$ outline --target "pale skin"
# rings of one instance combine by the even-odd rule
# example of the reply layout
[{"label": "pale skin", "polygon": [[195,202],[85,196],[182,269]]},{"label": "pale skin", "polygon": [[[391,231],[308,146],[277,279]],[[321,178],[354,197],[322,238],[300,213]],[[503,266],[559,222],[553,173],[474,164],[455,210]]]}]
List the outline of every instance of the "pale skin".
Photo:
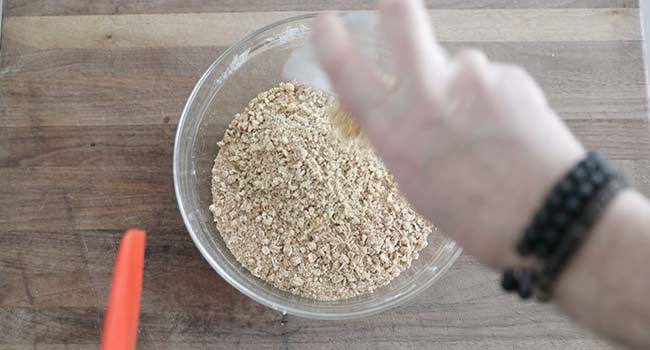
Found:
[{"label": "pale skin", "polygon": [[[543,93],[531,76],[519,66],[490,62],[481,51],[466,50],[450,57],[436,41],[428,18],[419,0],[382,0],[379,6],[383,34],[394,56],[395,82],[389,84],[378,69],[363,59],[350,42],[349,36],[338,17],[330,13],[319,16],[314,23],[312,38],[318,57],[344,107],[356,118],[373,147],[394,175],[403,194],[417,210],[486,265],[499,270],[529,265],[535,262],[519,258],[514,249],[524,228],[556,181],[586,154],[586,150],[549,106]],[[631,188],[616,196],[597,223],[589,238],[573,258],[555,286],[554,299],[561,309],[579,323],[628,346],[647,348],[650,344],[650,279],[647,271],[650,261],[650,203],[641,195]]]}]

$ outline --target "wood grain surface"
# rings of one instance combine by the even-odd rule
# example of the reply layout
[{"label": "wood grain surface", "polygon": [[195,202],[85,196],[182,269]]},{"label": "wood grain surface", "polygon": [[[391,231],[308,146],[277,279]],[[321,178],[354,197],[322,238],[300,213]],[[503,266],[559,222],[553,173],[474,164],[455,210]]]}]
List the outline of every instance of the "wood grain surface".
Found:
[{"label": "wood grain surface", "polygon": [[[408,304],[376,316],[352,321],[315,321],[279,314],[248,299],[221,279],[201,257],[186,232],[175,203],[171,171],[173,139],[181,109],[198,77],[224,49],[256,27],[299,13],[332,9],[363,9],[373,7],[373,1],[307,1],[285,0],[256,1],[104,0],[12,0],[5,4],[0,80],[0,349],[97,349],[117,241],[126,227],[142,227],[148,231],[139,349],[611,349],[616,347],[575,326],[551,306],[520,302],[498,290],[498,276],[464,255],[439,282]],[[452,52],[468,46],[480,47],[494,60],[522,63],[539,81],[554,107],[588,148],[601,149],[628,175],[642,192],[650,195],[650,139],[637,0],[466,0],[429,1],[430,14],[446,47]]]}]

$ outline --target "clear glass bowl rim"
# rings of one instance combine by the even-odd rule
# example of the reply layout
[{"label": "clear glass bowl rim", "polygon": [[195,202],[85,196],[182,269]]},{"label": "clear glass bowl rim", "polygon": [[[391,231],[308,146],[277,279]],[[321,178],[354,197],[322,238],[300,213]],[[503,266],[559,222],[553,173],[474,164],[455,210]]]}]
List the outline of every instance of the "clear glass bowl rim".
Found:
[{"label": "clear glass bowl rim", "polygon": [[359,318],[379,313],[407,302],[425,290],[444,275],[462,253],[462,248],[456,244],[453,248],[454,253],[450,255],[438,266],[437,273],[433,277],[402,294],[397,297],[387,299],[383,302],[371,308],[349,312],[329,312],[308,310],[266,299],[243,285],[233,276],[226,272],[204,247],[188,218],[183,201],[184,195],[179,178],[182,171],[180,159],[181,155],[181,133],[187,121],[190,109],[195,102],[196,97],[211,74],[222,63],[234,52],[238,52],[245,48],[258,37],[278,27],[293,23],[315,18],[319,13],[310,13],[283,19],[262,27],[227,48],[205,71],[194,87],[182,111],[178,124],[174,142],[173,159],[173,175],[174,189],[177,202],[184,224],[195,245],[203,257],[220,276],[243,294],[266,306],[284,313],[314,319],[327,319],[331,320]]}]

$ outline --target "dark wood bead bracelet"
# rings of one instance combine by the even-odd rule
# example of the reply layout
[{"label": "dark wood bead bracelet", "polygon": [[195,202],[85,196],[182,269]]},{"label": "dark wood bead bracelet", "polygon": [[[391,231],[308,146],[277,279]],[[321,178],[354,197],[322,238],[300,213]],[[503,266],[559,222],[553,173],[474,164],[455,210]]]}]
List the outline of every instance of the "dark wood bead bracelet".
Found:
[{"label": "dark wood bead bracelet", "polygon": [[524,257],[533,256],[541,260],[543,264],[541,270],[508,270],[503,273],[502,286],[506,291],[518,293],[522,298],[527,299],[534,295],[541,300],[550,300],[553,285],[563,269],[588,235],[591,229],[609,203],[620,190],[628,186],[626,179],[611,166],[604,157],[597,152],[590,152],[586,158],[580,162],[556,184],[528,227],[516,248],[518,253]]}]

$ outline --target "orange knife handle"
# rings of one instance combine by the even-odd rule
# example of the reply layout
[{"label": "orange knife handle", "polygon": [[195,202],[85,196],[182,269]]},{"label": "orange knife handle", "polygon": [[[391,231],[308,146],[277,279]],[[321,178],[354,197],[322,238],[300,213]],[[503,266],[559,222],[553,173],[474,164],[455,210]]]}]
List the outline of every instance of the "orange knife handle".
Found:
[{"label": "orange knife handle", "polygon": [[132,229],[127,231],[121,240],[114,268],[108,304],[104,322],[102,345],[102,350],[132,350],[136,349],[137,334],[140,308],[146,234],[145,231]]}]

